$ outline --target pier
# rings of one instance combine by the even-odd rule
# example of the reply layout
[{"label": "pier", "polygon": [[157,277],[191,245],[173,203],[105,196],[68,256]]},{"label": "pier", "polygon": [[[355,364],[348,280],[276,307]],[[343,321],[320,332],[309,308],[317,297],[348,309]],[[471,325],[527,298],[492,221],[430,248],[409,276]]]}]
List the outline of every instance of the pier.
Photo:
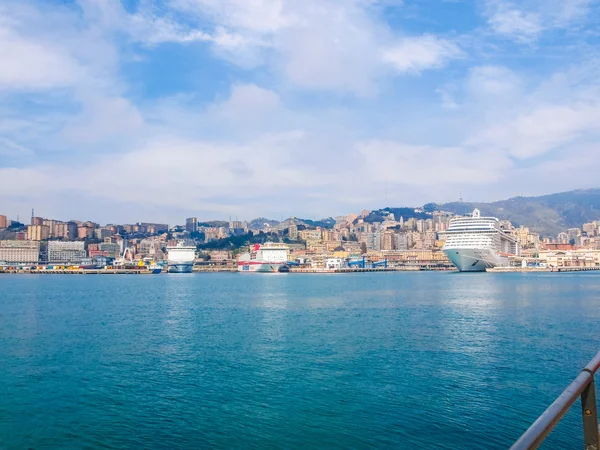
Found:
[{"label": "pier", "polygon": [[141,268],[139,269],[42,269],[38,270],[16,269],[0,269],[0,274],[4,273],[7,274],[58,274],[81,275],[117,274],[136,275],[148,275],[155,274],[153,270]]},{"label": "pier", "polygon": [[594,271],[600,271],[600,266],[566,266],[564,267],[503,267],[487,268],[485,272],[496,273],[508,273],[519,272],[523,273],[546,272],[557,272],[555,273],[564,272],[571,272]]}]

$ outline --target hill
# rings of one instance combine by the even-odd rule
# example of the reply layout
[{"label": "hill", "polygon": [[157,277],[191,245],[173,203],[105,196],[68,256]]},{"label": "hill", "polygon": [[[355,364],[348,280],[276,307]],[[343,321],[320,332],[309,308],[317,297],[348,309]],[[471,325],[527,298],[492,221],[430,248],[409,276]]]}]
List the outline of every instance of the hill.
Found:
[{"label": "hill", "polygon": [[509,220],[516,226],[526,226],[543,235],[554,235],[569,228],[576,227],[580,228],[583,223],[600,220],[600,189],[585,189],[534,197],[516,197],[505,200],[487,203],[456,202],[436,205],[436,209],[461,214],[471,211],[475,208],[481,209],[482,215],[487,215]]},{"label": "hill", "polygon": [[390,212],[394,215],[395,220],[400,220],[401,216],[404,220],[412,218],[419,219],[427,219],[432,217],[424,212],[416,212],[415,208],[407,207],[387,207],[385,208],[371,211],[368,216],[364,217],[364,221],[368,223],[379,222],[383,222]]},{"label": "hill", "polygon": [[267,225],[271,227],[275,226],[279,224],[279,221],[273,220],[272,220],[262,217],[253,220],[248,223],[248,228],[251,230],[258,230],[262,229]]}]

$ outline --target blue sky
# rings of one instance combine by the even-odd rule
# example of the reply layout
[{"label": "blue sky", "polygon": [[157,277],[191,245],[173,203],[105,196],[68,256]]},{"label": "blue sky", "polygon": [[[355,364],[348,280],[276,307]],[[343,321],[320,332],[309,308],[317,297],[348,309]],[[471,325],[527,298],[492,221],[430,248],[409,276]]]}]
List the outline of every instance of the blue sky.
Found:
[{"label": "blue sky", "polygon": [[345,214],[371,208],[457,200],[489,201],[517,195],[536,195],[578,188],[598,187],[600,157],[600,3],[592,0],[414,0],[3,0],[0,11],[0,213],[27,218],[32,207],[45,218],[93,220],[108,223],[157,220],[176,224],[192,214],[202,219],[297,216],[312,218]]}]

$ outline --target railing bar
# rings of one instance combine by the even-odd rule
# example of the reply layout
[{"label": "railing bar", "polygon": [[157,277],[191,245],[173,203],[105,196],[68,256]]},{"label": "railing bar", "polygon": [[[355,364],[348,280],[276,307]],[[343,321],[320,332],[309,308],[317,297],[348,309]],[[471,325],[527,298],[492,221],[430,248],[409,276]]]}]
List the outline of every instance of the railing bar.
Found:
[{"label": "railing bar", "polygon": [[593,374],[600,369],[600,351],[585,367],[586,368],[582,369],[588,371]]},{"label": "railing bar", "polygon": [[598,417],[594,378],[592,374],[592,378],[590,382],[581,394],[581,408],[583,423],[584,438],[586,450],[598,450],[600,446],[600,441],[598,431]]},{"label": "railing bar", "polygon": [[[562,418],[582,393],[592,379],[592,374],[584,369],[577,377],[531,426],[512,446],[510,450],[523,450],[536,449]],[[600,353],[592,362],[599,358]],[[585,367],[587,369],[592,363]]]}]

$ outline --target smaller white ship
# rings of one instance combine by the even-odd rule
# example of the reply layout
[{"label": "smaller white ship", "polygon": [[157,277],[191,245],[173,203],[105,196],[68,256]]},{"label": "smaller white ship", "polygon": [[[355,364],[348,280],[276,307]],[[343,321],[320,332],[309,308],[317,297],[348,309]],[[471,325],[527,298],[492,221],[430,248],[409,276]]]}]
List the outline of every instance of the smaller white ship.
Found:
[{"label": "smaller white ship", "polygon": [[240,256],[238,260],[238,271],[243,272],[285,272],[288,267],[289,247],[283,244],[273,243],[266,243],[262,245],[256,243],[250,252],[245,253]]},{"label": "smaller white ship", "polygon": [[168,255],[167,259],[168,265],[168,272],[173,273],[191,273],[193,270],[196,248],[194,245],[187,245],[184,241],[180,241],[174,246],[167,246]]}]

